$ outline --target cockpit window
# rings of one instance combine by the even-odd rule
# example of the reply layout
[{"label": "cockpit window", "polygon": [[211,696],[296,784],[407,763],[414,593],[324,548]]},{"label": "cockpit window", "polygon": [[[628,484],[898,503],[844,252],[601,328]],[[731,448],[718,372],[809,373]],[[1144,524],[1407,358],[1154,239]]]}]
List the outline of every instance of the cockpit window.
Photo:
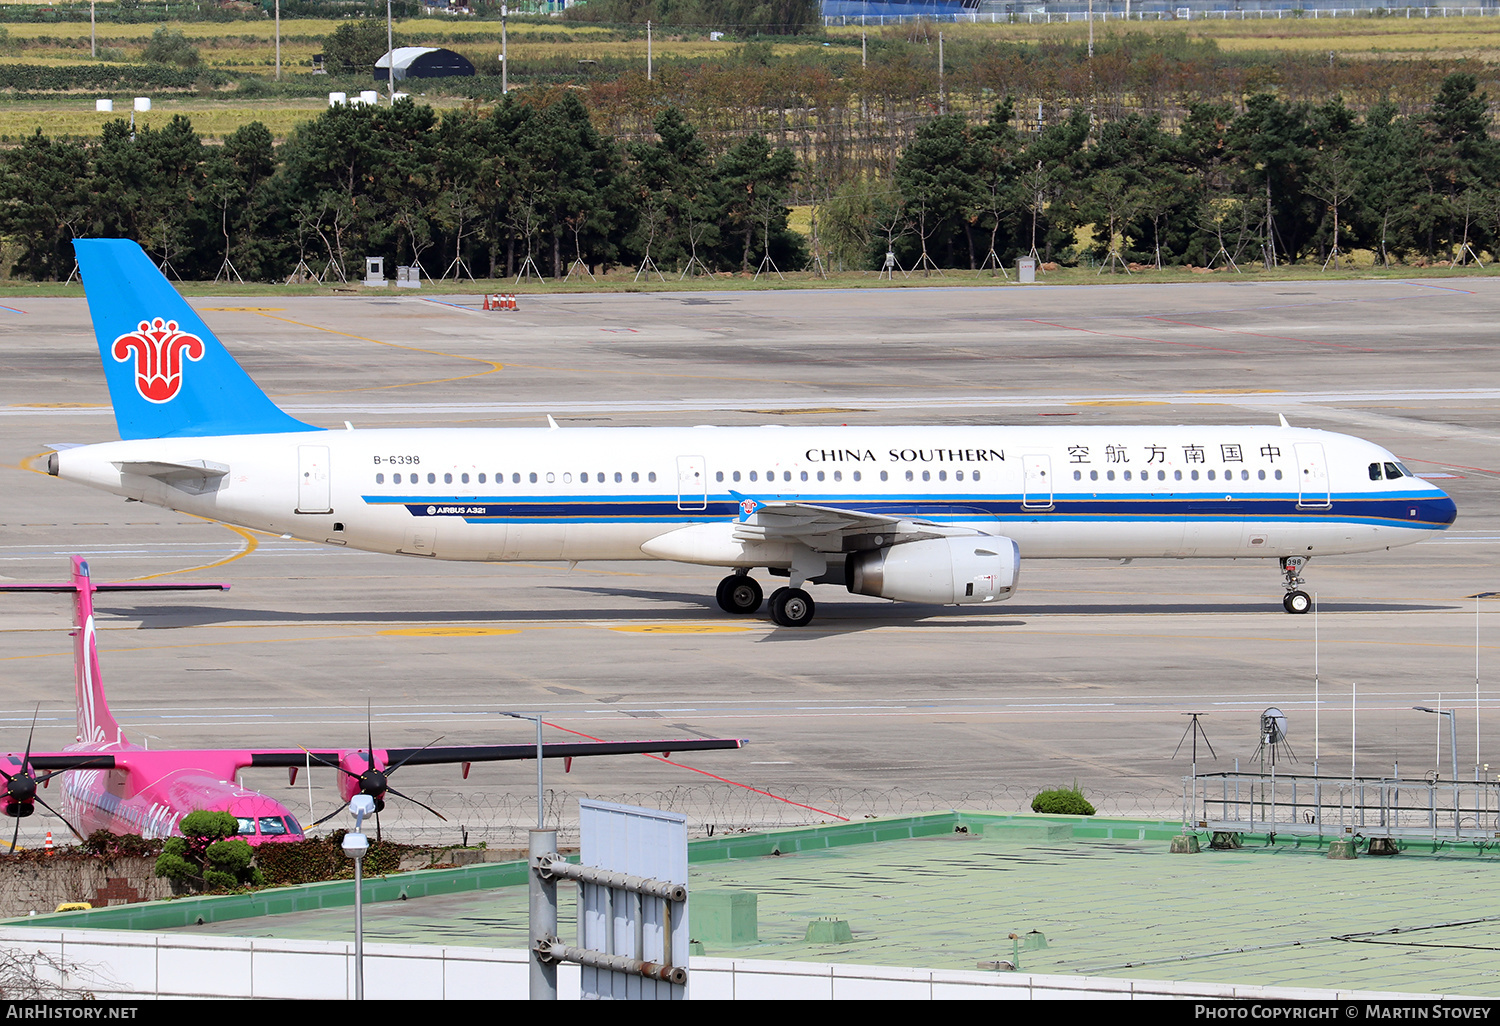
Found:
[{"label": "cockpit window", "polygon": [[237,834],[252,836],[256,834],[256,820],[252,817],[237,817]]},{"label": "cockpit window", "polygon": [[288,831],[284,820],[280,817],[261,817],[259,821],[260,833],[267,836],[276,836],[285,835]]},{"label": "cockpit window", "polygon": [[1386,462],[1384,466],[1386,480],[1394,480],[1403,476],[1403,469],[1397,463]]},{"label": "cockpit window", "polygon": [[1381,464],[1377,462],[1369,464],[1368,468],[1369,478],[1373,481],[1378,481],[1382,479],[1381,468]]}]

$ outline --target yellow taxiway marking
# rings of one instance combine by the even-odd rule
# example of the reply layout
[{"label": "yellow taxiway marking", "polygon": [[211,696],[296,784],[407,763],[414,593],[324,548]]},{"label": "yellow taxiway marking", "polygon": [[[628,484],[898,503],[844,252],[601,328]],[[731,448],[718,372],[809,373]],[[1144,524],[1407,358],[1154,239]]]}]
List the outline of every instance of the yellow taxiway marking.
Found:
[{"label": "yellow taxiway marking", "polygon": [[72,402],[39,402],[35,403],[20,403],[10,404],[10,408],[45,408],[50,409],[57,408],[61,409],[66,408],[108,408],[111,404]]},{"label": "yellow taxiway marking", "polygon": [[1275,389],[1196,389],[1192,390],[1186,390],[1187,394],[1232,395],[1275,394],[1280,394],[1285,390]]},{"label": "yellow taxiway marking", "polygon": [[182,569],[162,572],[131,579],[137,581],[145,581],[178,574],[202,571],[220,567],[249,555],[257,549],[259,543],[250,531],[230,524],[193,514],[186,514],[219,525],[240,536],[245,543],[239,551],[227,557],[210,563]]},{"label": "yellow taxiway marking", "polygon": [[258,313],[277,312],[284,312],[286,308],[277,308],[253,306],[242,306],[238,307],[207,307],[197,308],[198,310],[208,312],[254,312]]},{"label": "yellow taxiway marking", "polygon": [[618,632],[652,634],[700,634],[745,632],[754,628],[746,625],[705,623],[707,624],[684,624],[657,624],[614,626],[608,629]]}]

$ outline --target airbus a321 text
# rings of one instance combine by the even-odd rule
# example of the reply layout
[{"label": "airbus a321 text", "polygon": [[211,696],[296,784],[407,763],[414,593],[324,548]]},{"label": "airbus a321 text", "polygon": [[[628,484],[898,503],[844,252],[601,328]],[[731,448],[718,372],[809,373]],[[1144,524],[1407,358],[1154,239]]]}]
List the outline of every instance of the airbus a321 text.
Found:
[{"label": "airbus a321 text", "polygon": [[[52,584],[4,584],[0,591],[72,592],[75,604],[74,645],[77,743],[58,751],[32,751],[30,737],[25,751],[0,755],[1,812],[17,819],[11,846],[19,835],[20,819],[32,815],[36,803],[57,815],[80,837],[103,827],[114,833],[161,837],[177,832],[181,817],[195,810],[228,811],[239,820],[239,835],[251,843],[303,840],[303,826],[281,802],[235,783],[241,769],[264,767],[286,767],[293,782],[298,768],[327,766],[336,769],[345,806],[357,793],[371,796],[378,812],[392,795],[436,811],[389,786],[393,772],[407,765],[460,764],[465,778],[472,763],[537,758],[537,744],[426,747],[415,749],[345,749],[265,748],[253,749],[148,750],[129,741],[110,710],[101,684],[92,596],[97,592],[227,589],[221,584],[93,583],[86,561],[75,555],[71,581]],[[678,740],[615,742],[590,741],[543,744],[542,757],[566,759],[589,756],[679,752],[740,748],[743,740],[694,738]],[[61,810],[51,808],[38,794],[38,787],[61,775]]]},{"label": "airbus a321 text", "polygon": [[75,244],[121,440],[59,449],[48,456],[51,474],[127,497],[264,531],[381,552],[456,560],[672,560],[728,569],[716,599],[729,614],[758,612],[764,592],[749,572],[760,567],[789,581],[770,596],[769,615],[779,626],[805,626],[815,614],[807,583],[838,583],[853,593],[921,603],[985,605],[1014,595],[1022,558],[1264,558],[1280,560],[1288,613],[1311,608],[1301,572],[1310,557],[1386,549],[1427,538],[1454,522],[1455,502],[1381,446],[1352,436],[1289,426],[1049,427],[967,426],[756,428],[319,429],[294,419],[271,402],[133,242],[79,239]]}]

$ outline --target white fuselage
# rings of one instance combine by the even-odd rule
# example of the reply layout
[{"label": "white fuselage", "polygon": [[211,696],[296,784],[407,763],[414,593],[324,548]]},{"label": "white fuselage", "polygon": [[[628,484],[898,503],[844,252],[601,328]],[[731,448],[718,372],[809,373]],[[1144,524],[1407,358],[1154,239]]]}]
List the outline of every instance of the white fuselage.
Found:
[{"label": "white fuselage", "polygon": [[[791,559],[775,547],[746,548],[718,535],[678,545],[663,536],[693,525],[734,523],[744,500],[843,508],[970,528],[1016,540],[1022,558],[1268,557],[1360,552],[1407,544],[1446,528],[1456,515],[1452,500],[1432,484],[1395,469],[1398,459],[1380,446],[1348,435],[1281,426],[1055,427],[910,427],[458,429],[370,429],[130,440],[76,447],[56,453],[57,476],[139,500],[260,530],[373,551],[460,560],[622,560],[663,557],[718,566],[785,566]],[[214,474],[151,473],[154,465],[214,466]]]}]

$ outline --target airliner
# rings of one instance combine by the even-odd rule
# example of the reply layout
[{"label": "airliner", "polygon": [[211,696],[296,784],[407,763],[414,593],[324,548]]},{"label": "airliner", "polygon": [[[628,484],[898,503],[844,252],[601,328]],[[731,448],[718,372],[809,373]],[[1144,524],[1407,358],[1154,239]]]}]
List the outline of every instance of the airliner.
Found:
[{"label": "airliner", "polygon": [[816,614],[809,583],[897,601],[978,607],[1014,596],[1022,559],[1265,558],[1279,561],[1287,613],[1305,613],[1312,607],[1302,574],[1309,558],[1389,549],[1430,537],[1455,521],[1456,503],[1380,445],[1344,434],[1278,425],[583,428],[526,428],[321,429],[295,420],[270,401],[133,241],[95,239],[74,242],[121,440],[60,448],[47,457],[50,474],[126,497],[263,531],[372,551],[446,560],[669,560],[726,569],[715,599],[729,615],[754,615],[766,601],[754,570],[787,580],[769,596],[769,619],[783,628],[808,625]]},{"label": "airliner", "polygon": [[[180,833],[181,818],[195,810],[226,811],[237,819],[238,837],[253,845],[304,840],[302,824],[281,802],[235,783],[239,771],[253,767],[285,767],[293,784],[299,768],[328,767],[337,770],[343,804],[317,822],[333,818],[359,793],[373,798],[377,815],[393,795],[443,817],[438,811],[390,786],[390,776],[405,765],[461,764],[465,779],[472,763],[534,759],[563,758],[567,767],[577,757],[737,749],[746,744],[742,739],[692,738],[655,741],[575,741],[546,743],[378,749],[367,732],[367,747],[311,750],[302,747],[150,750],[130,741],[109,708],[100,671],[93,602],[95,592],[227,590],[229,585],[170,582],[95,582],[85,559],[74,555],[70,580],[59,583],[6,583],[0,592],[62,592],[74,595],[74,651],[77,742],[59,751],[33,751],[30,736],[24,751],[0,754],[0,814],[17,819],[10,848],[14,852],[21,819],[31,816],[38,804],[59,818],[80,838],[98,829],[153,838]],[[37,792],[59,775],[62,810],[53,809]]]}]

